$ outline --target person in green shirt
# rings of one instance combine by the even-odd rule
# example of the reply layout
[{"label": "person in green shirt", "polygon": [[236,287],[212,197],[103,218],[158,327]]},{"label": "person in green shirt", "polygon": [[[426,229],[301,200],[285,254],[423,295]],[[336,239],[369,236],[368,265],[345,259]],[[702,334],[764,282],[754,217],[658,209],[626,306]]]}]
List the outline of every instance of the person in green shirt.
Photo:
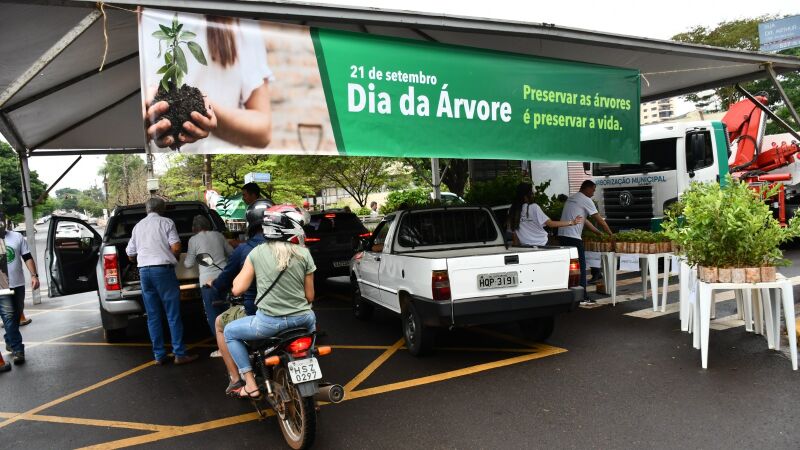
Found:
[{"label": "person in green shirt", "polygon": [[307,222],[301,212],[284,206],[276,206],[265,211],[263,229],[267,241],[250,252],[239,274],[233,281],[232,294],[238,296],[245,292],[255,277],[257,289],[256,315],[238,319],[225,326],[224,335],[228,351],[239,371],[239,380],[231,379],[231,385],[241,384],[240,379],[244,379],[244,386],[232,392],[243,398],[257,398],[261,395],[254,377],[245,340],[267,339],[289,328],[303,327],[315,332],[316,318],[310,306],[315,296],[313,274],[316,268],[309,251],[302,245],[304,238],[303,224]]}]

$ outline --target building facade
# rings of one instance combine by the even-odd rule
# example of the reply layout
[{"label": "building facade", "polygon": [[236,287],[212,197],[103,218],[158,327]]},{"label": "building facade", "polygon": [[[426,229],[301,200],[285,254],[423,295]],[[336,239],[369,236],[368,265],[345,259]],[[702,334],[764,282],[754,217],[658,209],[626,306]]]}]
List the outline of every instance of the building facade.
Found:
[{"label": "building facade", "polygon": [[659,122],[667,120],[675,116],[676,107],[677,105],[676,98],[672,97],[673,98],[662,99],[650,102],[642,103],[640,109],[641,125],[645,125]]}]

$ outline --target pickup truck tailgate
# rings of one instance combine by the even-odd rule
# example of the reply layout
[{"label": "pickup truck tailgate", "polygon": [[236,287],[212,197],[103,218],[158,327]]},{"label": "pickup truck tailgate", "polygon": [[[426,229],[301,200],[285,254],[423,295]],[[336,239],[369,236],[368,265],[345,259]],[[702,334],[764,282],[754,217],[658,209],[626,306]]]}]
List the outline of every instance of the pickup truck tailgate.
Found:
[{"label": "pickup truck tailgate", "polygon": [[[564,289],[568,287],[570,248],[513,248],[507,250],[501,247],[501,251],[465,256],[447,257],[447,265],[451,290],[451,295],[454,300],[543,291],[555,289]],[[516,286],[508,282],[514,279],[516,273]]]}]

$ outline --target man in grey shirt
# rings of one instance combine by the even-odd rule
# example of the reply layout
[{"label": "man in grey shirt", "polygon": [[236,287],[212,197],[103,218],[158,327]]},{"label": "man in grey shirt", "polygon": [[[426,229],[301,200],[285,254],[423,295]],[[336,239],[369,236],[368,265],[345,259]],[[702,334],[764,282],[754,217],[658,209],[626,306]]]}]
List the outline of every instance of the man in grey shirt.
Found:
[{"label": "man in grey shirt", "polygon": [[126,252],[130,260],[138,264],[140,276],[143,301],[147,315],[148,330],[152,343],[156,364],[163,365],[169,360],[163,344],[162,309],[166,314],[171,334],[175,364],[188,363],[197,359],[197,355],[187,354],[183,342],[183,326],[180,313],[180,289],[175,270],[177,258],[181,251],[181,242],[175,224],[170,218],[161,217],[167,207],[162,199],[154,197],[147,200],[145,204],[147,216],[135,225]]},{"label": "man in grey shirt", "polygon": [[196,265],[196,255],[205,253],[210,255],[215,265],[209,266],[199,265],[199,277],[202,297],[206,315],[212,334],[216,333],[215,323],[216,317],[224,311],[224,307],[215,307],[213,303],[218,299],[218,292],[212,287],[210,282],[216,278],[227,263],[227,259],[234,250],[221,233],[213,230],[210,220],[202,215],[198,215],[193,218],[193,232],[197,233],[189,240],[187,255],[184,261],[184,266],[189,269]]}]

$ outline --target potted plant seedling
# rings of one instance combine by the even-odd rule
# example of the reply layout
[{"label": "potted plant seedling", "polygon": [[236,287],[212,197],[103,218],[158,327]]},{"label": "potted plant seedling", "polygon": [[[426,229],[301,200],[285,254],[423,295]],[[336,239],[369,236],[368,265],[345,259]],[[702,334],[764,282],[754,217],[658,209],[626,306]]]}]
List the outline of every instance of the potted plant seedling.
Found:
[{"label": "potted plant seedling", "polygon": [[756,192],[745,183],[729,178],[724,189],[715,183],[693,184],[682,196],[682,214],[679,218],[670,212],[664,224],[665,235],[678,244],[690,265],[698,265],[701,280],[708,282],[732,282],[737,283],[775,280],[775,265],[785,264],[779,245],[800,235],[800,222],[793,218],[786,227],[781,227],[764,200],[776,194],[777,186]]},{"label": "potted plant seedling", "polygon": [[184,78],[188,73],[187,55],[181,46],[185,46],[196,61],[203,65],[207,65],[207,61],[201,46],[193,40],[197,34],[184,29],[184,25],[178,22],[177,13],[169,26],[160,24],[158,30],[151,35],[158,40],[159,46],[158,56],[161,57],[163,52],[164,64],[158,70],[157,74],[162,76],[153,102],[166,101],[169,105],[169,110],[155,121],[165,118],[170,121],[171,127],[167,134],[173,137],[176,146],[180,146],[179,134],[182,130],[182,124],[191,120],[190,114],[194,111],[207,116],[203,95],[198,88],[183,84]]}]

